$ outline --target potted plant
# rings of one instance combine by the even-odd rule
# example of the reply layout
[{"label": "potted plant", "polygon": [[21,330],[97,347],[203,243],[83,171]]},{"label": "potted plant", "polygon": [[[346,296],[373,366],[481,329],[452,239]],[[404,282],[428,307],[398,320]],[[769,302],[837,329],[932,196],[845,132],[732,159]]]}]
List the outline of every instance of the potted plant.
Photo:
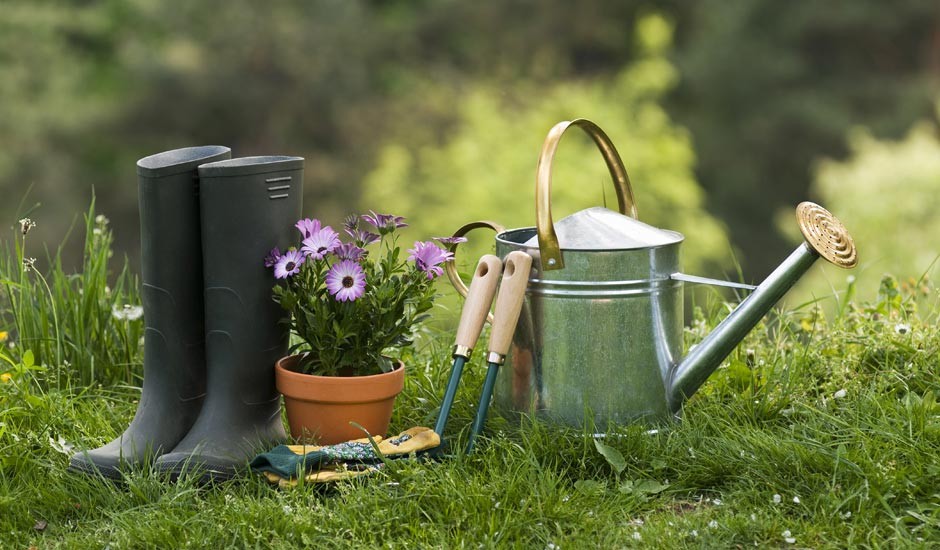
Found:
[{"label": "potted plant", "polygon": [[[442,265],[454,256],[431,241],[416,241],[405,257],[398,245],[396,230],[407,225],[402,217],[371,212],[367,214],[349,216],[344,223],[345,243],[339,233],[315,219],[304,219],[295,224],[300,233],[299,245],[284,252],[274,249],[265,260],[265,265],[273,269],[277,282],[272,295],[287,314],[285,321],[300,340],[289,348],[292,354],[281,359],[275,366],[276,385],[283,397],[292,436],[296,438],[315,438],[319,444],[332,444],[365,436],[356,423],[375,435],[386,434],[395,398],[403,390],[404,366],[396,353],[410,345],[414,329],[425,319],[434,299],[433,280],[444,272]],[[449,238],[438,240],[449,245]]]}]

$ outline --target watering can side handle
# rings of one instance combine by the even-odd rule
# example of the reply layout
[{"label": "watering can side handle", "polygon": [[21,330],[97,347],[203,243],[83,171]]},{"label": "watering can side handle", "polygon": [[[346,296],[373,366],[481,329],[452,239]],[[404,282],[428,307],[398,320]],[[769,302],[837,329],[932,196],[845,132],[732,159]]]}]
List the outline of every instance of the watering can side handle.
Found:
[{"label": "watering can side handle", "polygon": [[677,272],[670,275],[670,279],[695,284],[699,284],[738,289],[751,291],[756,290],[757,286],[743,283],[739,283],[692,275]]},{"label": "watering can side handle", "polygon": [[[455,289],[465,300],[468,297],[469,289],[461,279],[457,271],[456,264],[456,251],[459,243],[453,243],[448,246],[448,251],[454,254],[454,258],[444,264],[444,268],[448,278]],[[498,234],[504,232],[505,228],[500,224],[496,222],[485,220],[481,220],[468,223],[462,226],[455,231],[452,236],[458,238],[463,237],[468,233],[473,230],[481,228],[487,228],[492,230]],[[492,324],[493,318],[492,313],[487,313],[487,322]]]},{"label": "watering can side handle", "polygon": [[592,121],[585,119],[576,119],[569,121],[563,121],[555,125],[549,132],[543,144],[537,166],[536,185],[536,216],[538,237],[543,270],[563,269],[564,263],[554,226],[551,211],[551,175],[552,163],[562,136],[567,129],[573,126],[580,127],[592,138],[603,156],[613,181],[618,199],[618,206],[621,214],[637,218],[637,210],[628,174],[620,156],[607,134]]}]

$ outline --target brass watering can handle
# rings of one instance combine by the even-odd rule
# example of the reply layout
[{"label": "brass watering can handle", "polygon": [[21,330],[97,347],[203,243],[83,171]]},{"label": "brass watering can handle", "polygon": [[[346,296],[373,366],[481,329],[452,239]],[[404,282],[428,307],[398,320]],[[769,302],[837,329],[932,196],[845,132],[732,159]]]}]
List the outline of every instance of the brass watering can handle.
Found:
[{"label": "brass watering can handle", "polygon": [[563,133],[572,126],[580,127],[592,138],[603,156],[614,183],[620,213],[637,219],[637,211],[628,174],[620,157],[609,137],[592,121],[585,119],[576,119],[557,123],[550,131],[543,144],[537,167],[536,196],[536,208],[537,228],[542,270],[560,269],[565,267],[551,213],[551,174],[552,162]]},{"label": "brass watering can handle", "polygon": [[[468,223],[462,226],[454,232],[453,237],[463,237],[472,230],[482,228],[488,228],[493,230],[497,234],[501,233],[505,230],[503,226],[493,221],[482,220]],[[466,299],[470,290],[461,279],[456,268],[456,258],[451,261],[446,262],[444,268],[450,282],[461,296]],[[459,243],[455,243],[448,246],[448,250],[456,256],[456,251]],[[486,321],[492,324],[493,320],[493,313],[487,313]]]}]

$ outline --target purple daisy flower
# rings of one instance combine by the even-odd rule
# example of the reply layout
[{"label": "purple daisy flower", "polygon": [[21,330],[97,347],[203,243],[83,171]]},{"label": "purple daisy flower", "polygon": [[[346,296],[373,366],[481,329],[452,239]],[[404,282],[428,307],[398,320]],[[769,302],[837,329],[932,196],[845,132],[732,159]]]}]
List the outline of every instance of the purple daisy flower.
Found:
[{"label": "purple daisy flower", "polygon": [[302,253],[295,250],[291,249],[278,258],[274,266],[274,274],[276,279],[284,279],[298,273],[305,259]]},{"label": "purple daisy flower", "polygon": [[304,254],[317,260],[321,259],[327,254],[334,251],[341,243],[336,232],[329,226],[325,226],[303,240],[301,250]]},{"label": "purple daisy flower", "polygon": [[443,274],[443,269],[440,265],[453,258],[453,254],[442,249],[435,244],[429,241],[426,242],[416,241],[413,249],[408,249],[409,255],[408,260],[414,261],[417,268],[426,273],[428,279],[432,279]]},{"label": "purple daisy flower", "polygon": [[359,264],[350,260],[345,260],[333,265],[327,274],[326,279],[326,286],[329,292],[339,301],[353,301],[361,297],[365,292],[366,279],[363,271]]},{"label": "purple daisy flower", "polygon": [[333,251],[336,256],[342,260],[347,260],[358,261],[366,255],[366,251],[353,243],[343,243]]},{"label": "purple daisy flower", "polygon": [[344,218],[343,227],[347,232],[351,232],[357,230],[359,226],[359,216],[355,214],[350,214]]},{"label": "purple daisy flower", "polygon": [[264,259],[264,267],[273,267],[277,262],[280,259],[281,255],[279,248],[275,247],[274,246],[268,254]]},{"label": "purple daisy flower", "polygon": [[320,231],[321,227],[321,222],[316,219],[305,218],[297,222],[295,226],[301,233],[305,239]]},{"label": "purple daisy flower", "polygon": [[468,239],[464,237],[458,237],[453,236],[449,237],[433,237],[432,239],[441,243],[448,246],[463,243],[468,241]]},{"label": "purple daisy flower", "polygon": [[365,214],[360,217],[376,228],[380,234],[386,234],[395,230],[396,228],[407,227],[408,224],[404,223],[404,217],[387,214],[378,214],[371,209],[369,214]]},{"label": "purple daisy flower", "polygon": [[381,238],[380,235],[366,231],[357,228],[352,230],[346,228],[346,231],[355,241],[361,247],[367,246],[377,241]]}]

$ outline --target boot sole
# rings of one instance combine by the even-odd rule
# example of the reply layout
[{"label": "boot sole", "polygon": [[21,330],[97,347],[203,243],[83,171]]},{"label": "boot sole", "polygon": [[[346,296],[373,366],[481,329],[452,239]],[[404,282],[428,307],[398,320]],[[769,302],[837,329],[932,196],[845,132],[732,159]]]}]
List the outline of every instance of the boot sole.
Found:
[{"label": "boot sole", "polygon": [[124,481],[124,474],[118,468],[111,466],[92,464],[76,461],[70,461],[67,471],[74,474],[79,474],[91,477],[101,477],[113,481]]}]

